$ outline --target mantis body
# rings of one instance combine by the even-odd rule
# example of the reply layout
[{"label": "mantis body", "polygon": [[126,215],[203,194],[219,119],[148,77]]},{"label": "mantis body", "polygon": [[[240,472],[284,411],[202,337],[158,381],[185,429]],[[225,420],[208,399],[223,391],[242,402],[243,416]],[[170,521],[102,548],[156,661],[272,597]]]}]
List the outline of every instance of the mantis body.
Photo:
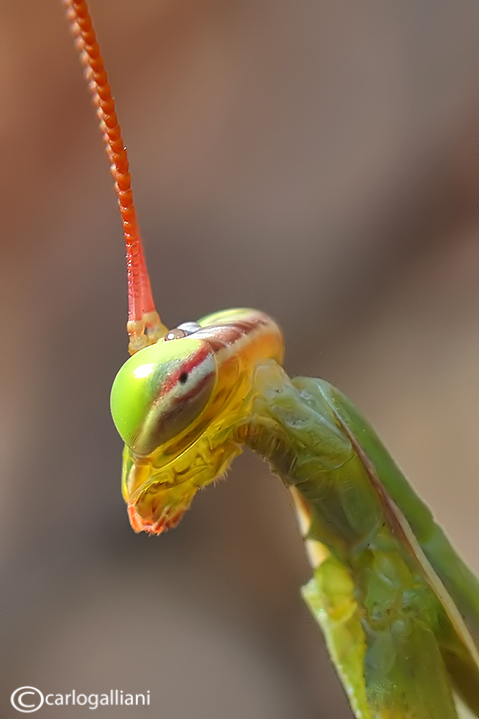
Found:
[{"label": "mantis body", "polygon": [[479,718],[479,582],[462,561],[422,500],[418,497],[369,424],[343,394],[323,379],[289,378],[282,368],[283,338],[274,320],[260,312],[243,308],[219,312],[168,331],[155,312],[133,206],[127,160],[98,46],[84,0],[70,0],[67,5],[97,106],[117,188],[125,228],[128,261],[130,358],[119,371],[112,388],[111,405],[114,422],[124,442],[122,490],[133,530],[157,535],[177,524],[198,490],[219,478],[245,446],[267,459],[271,468],[293,492],[314,573],[302,593],[324,633],[331,656],[358,719],[456,719],[458,695]]}]

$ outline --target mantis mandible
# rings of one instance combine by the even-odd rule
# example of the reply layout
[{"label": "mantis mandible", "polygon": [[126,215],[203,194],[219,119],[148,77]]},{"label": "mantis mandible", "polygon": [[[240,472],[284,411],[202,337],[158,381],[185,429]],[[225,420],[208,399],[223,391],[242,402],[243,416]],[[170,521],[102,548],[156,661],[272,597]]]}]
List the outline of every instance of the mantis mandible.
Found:
[{"label": "mantis mandible", "polygon": [[282,368],[284,341],[277,324],[263,313],[248,309],[226,310],[167,330],[155,309],[133,202],[128,162],[102,60],[85,0],[67,0],[68,13],[97,109],[119,201],[126,239],[129,307],[128,326],[130,357],[119,371],[112,388],[111,407],[114,422],[124,442],[122,490],[133,530],[157,535],[177,525],[198,490],[221,477],[244,446],[261,455],[293,494],[314,575],[303,589],[304,598],[323,631],[329,651],[357,719],[457,719],[456,696],[479,718],[479,584],[369,425],[350,401],[327,381],[305,377],[289,378]]}]

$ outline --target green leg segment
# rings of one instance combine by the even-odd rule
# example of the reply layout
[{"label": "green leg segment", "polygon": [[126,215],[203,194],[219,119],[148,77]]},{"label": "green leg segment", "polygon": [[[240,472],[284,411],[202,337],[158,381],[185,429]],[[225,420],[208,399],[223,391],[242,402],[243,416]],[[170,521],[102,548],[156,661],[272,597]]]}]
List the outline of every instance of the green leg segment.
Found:
[{"label": "green leg segment", "polygon": [[402,618],[392,622],[380,630],[372,630],[354,598],[354,584],[349,570],[330,554],[316,569],[313,577],[303,589],[303,595],[324,633],[330,654],[348,696],[357,719],[458,719],[450,683],[434,633],[419,617]]}]

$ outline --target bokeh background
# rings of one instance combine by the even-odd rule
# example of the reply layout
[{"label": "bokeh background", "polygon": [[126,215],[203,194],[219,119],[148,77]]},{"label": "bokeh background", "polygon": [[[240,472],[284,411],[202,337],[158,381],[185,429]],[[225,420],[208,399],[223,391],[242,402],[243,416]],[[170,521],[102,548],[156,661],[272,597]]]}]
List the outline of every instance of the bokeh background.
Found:
[{"label": "bokeh background", "polygon": [[[479,446],[479,6],[475,0],[341,0],[92,0],[91,5],[130,154],[136,197],[158,306],[170,327],[217,309],[244,305],[262,308],[279,320],[287,339],[287,371],[324,377],[340,386],[366,413],[472,565],[478,570]],[[2,519],[0,524],[2,717],[17,716],[7,700],[15,687],[32,684],[47,692],[151,691],[151,709],[101,709],[103,717],[190,719],[346,719],[351,716],[319,635],[297,591],[309,574],[288,493],[261,462],[251,455],[238,459],[227,480],[201,494],[179,528],[158,539],[131,532],[119,491],[121,445],[109,416],[109,388],[126,355],[126,289],[121,230],[109,174],[93,112],[59,2],[2,0],[0,7],[1,283],[2,333],[0,422]],[[78,717],[89,710],[42,708],[38,717]]]}]

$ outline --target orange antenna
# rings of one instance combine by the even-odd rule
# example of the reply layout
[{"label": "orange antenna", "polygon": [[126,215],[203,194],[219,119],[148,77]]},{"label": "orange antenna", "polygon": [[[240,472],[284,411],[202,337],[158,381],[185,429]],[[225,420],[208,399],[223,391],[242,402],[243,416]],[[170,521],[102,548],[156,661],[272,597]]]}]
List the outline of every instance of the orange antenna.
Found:
[{"label": "orange antenna", "polygon": [[68,18],[71,24],[76,46],[80,53],[80,58],[85,70],[85,75],[96,107],[105,146],[115,184],[122,221],[126,246],[128,297],[128,318],[127,329],[129,337],[129,350],[131,355],[149,344],[153,344],[167,333],[167,328],[163,325],[155,307],[133,200],[127,152],[123,142],[115,109],[115,105],[87,5],[85,0],[65,0]]}]

